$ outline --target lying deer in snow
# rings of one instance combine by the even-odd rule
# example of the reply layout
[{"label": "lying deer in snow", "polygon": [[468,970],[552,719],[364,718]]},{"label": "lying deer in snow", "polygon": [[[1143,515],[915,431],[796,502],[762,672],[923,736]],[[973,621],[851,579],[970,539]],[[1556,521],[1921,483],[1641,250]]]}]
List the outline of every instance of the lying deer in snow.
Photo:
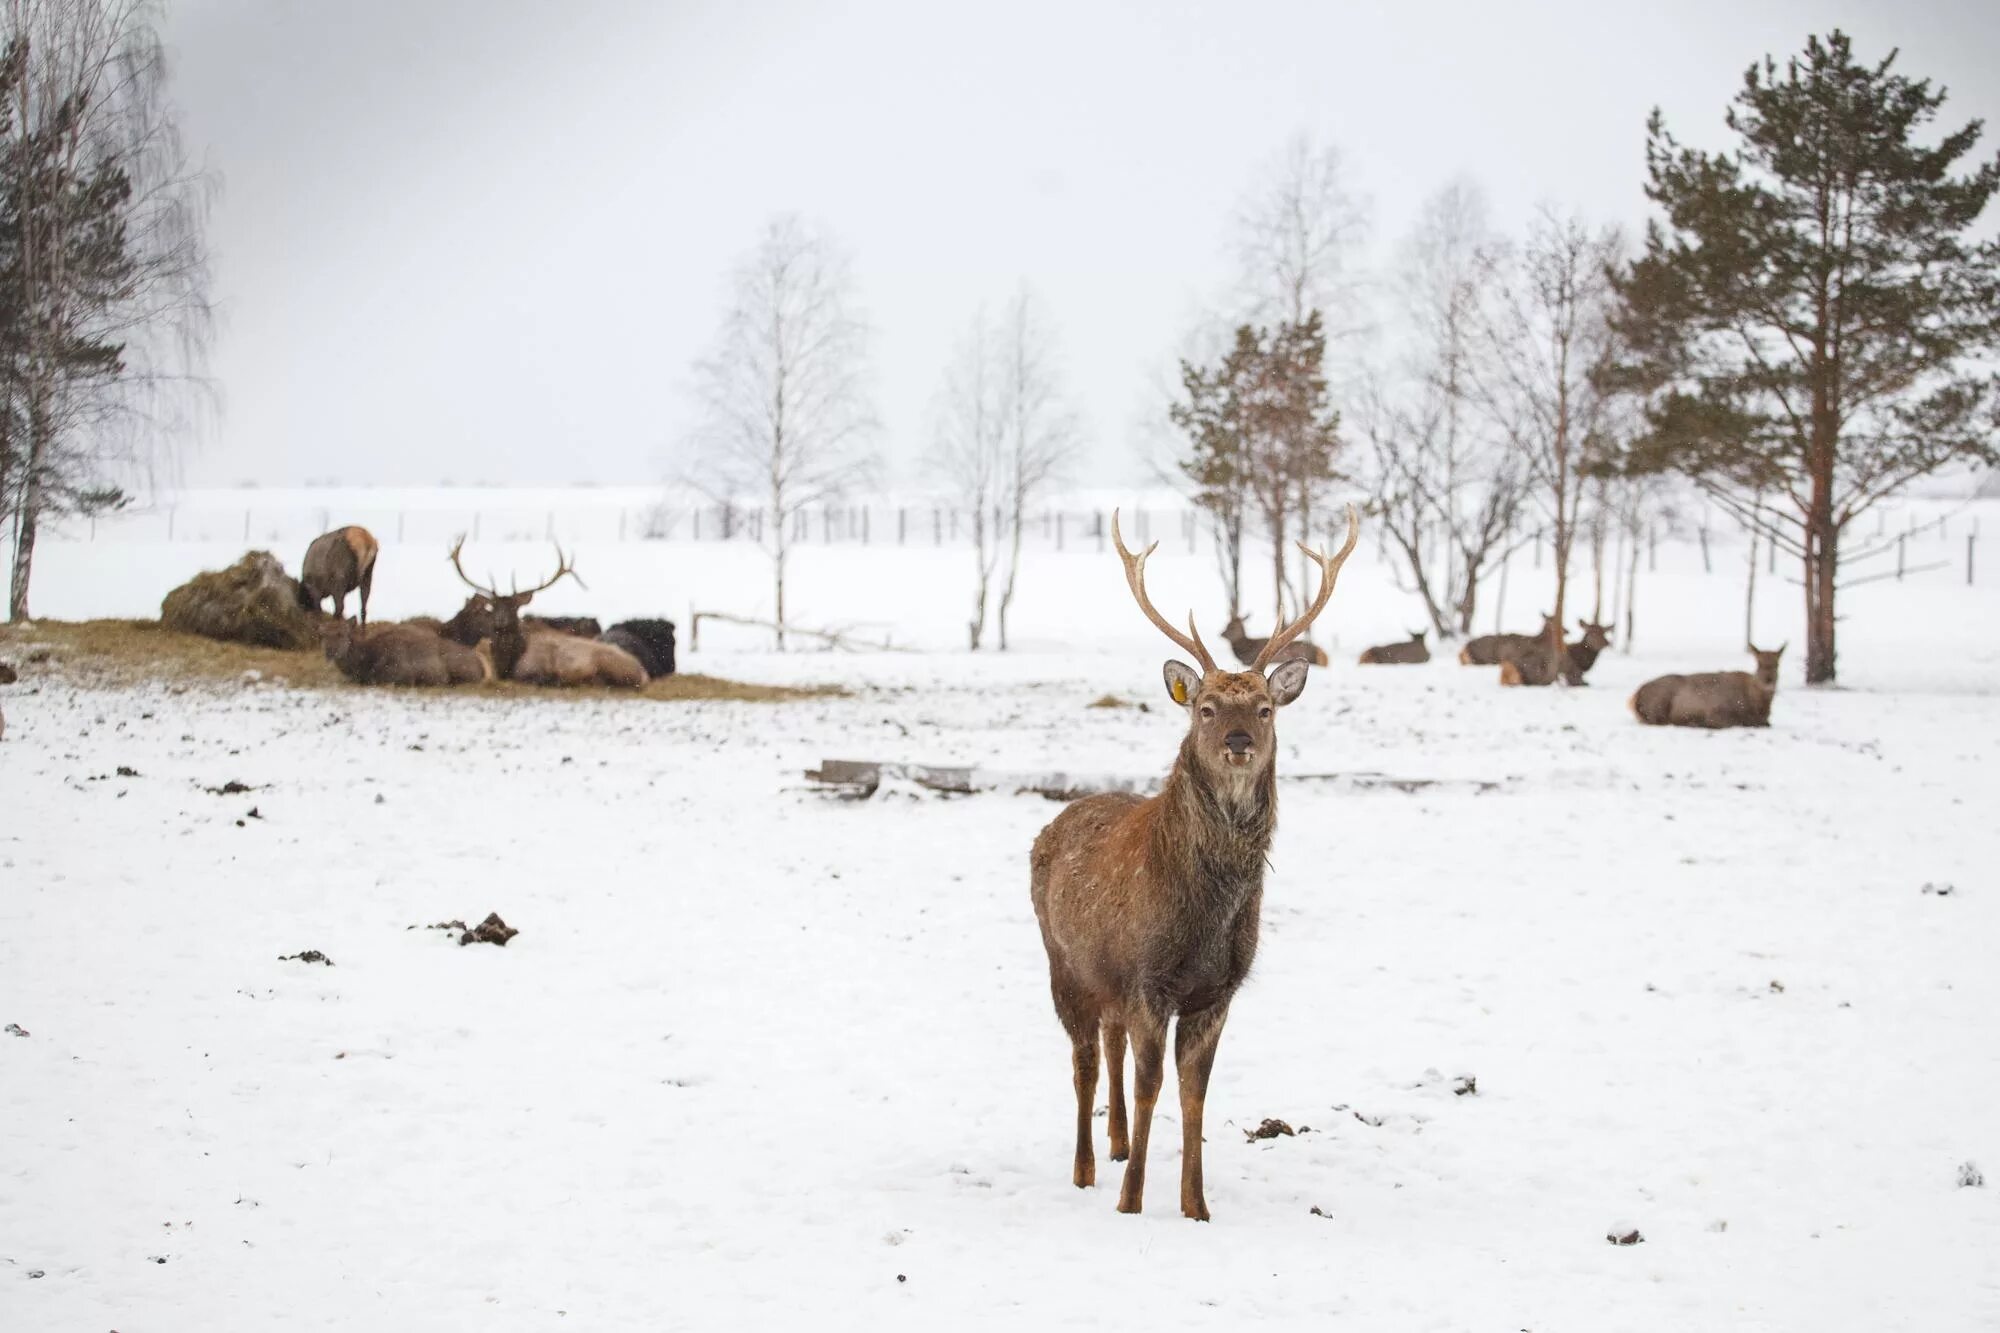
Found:
[{"label": "lying deer in snow", "polygon": [[[1177,1021],[1174,1039],[1183,1139],[1180,1203],[1184,1217],[1208,1221],[1202,1176],[1204,1099],[1224,1020],[1256,952],[1264,872],[1275,823],[1275,711],[1300,697],[1310,666],[1284,653],[1328,604],[1339,570],[1357,543],[1358,519],[1350,506],[1345,544],[1332,559],[1307,550],[1320,567],[1320,587],[1310,608],[1267,640],[1244,673],[1221,670],[1192,625],[1183,635],[1156,610],[1145,591],[1143,567],[1154,546],[1137,555],[1125,548],[1114,512],[1113,535],[1131,593],[1148,619],[1200,665],[1168,660],[1163,667],[1168,696],[1187,711],[1188,730],[1159,795],[1101,794],[1074,801],[1039,834],[1031,853],[1031,898],[1047,952],[1055,1013],[1071,1039],[1076,1118],[1073,1184],[1094,1185],[1093,1113],[1101,1047],[1110,1079],[1109,1135],[1111,1160],[1127,1159],[1117,1210],[1136,1214],[1142,1207],[1151,1120],[1163,1077],[1168,1022]],[[1122,1066],[1128,1038],[1134,1051],[1134,1104],[1128,1131]]]},{"label": "lying deer in snow", "polygon": [[1464,644],[1459,655],[1459,662],[1464,665],[1499,665],[1510,652],[1520,652],[1546,643],[1556,623],[1553,616],[1545,616],[1541,632],[1532,635],[1514,634],[1497,634],[1474,637]]},{"label": "lying deer in snow", "polygon": [[340,619],[322,627],[324,653],[344,676],[357,683],[374,685],[441,686],[492,680],[491,665],[476,651],[419,626],[401,624],[379,625],[371,630],[359,630],[352,619]]},{"label": "lying deer in snow", "polygon": [[1643,684],[1628,702],[1638,721],[1651,725],[1671,725],[1717,729],[1767,726],[1778,679],[1779,661],[1788,644],[1769,652],[1745,645],[1756,661],[1756,673],[1726,672],[1662,676]]},{"label": "lying deer in snow", "polygon": [[[1240,664],[1249,665],[1260,659],[1268,639],[1248,636],[1244,618],[1240,612],[1233,615],[1222,632]],[[1326,653],[1307,639],[1292,640],[1282,651],[1282,660],[1303,660],[1317,666],[1328,666],[1329,660]]]},{"label": "lying deer in snow", "polygon": [[1411,632],[1408,641],[1368,648],[1361,653],[1358,660],[1360,664],[1422,664],[1430,661],[1430,654],[1426,643],[1427,631]]},{"label": "lying deer in snow", "polygon": [[1568,660],[1567,668],[1559,671],[1553,662],[1546,640],[1537,641],[1531,649],[1506,649],[1501,664],[1498,681],[1504,686],[1547,686],[1560,674],[1567,685],[1579,685],[1602,651],[1609,646],[1609,627],[1585,620],[1578,623],[1584,632],[1582,640],[1564,644],[1564,650]]},{"label": "lying deer in snow", "polygon": [[576,578],[574,568],[558,547],[556,573],[537,587],[502,595],[471,580],[461,568],[462,536],[449,555],[458,576],[475,593],[443,629],[445,636],[464,642],[468,636],[489,643],[493,666],[499,677],[531,684],[569,686],[597,684],[620,688],[642,688],[647,682],[647,673],[634,656],[613,644],[523,624],[520,609],[565,576]]}]

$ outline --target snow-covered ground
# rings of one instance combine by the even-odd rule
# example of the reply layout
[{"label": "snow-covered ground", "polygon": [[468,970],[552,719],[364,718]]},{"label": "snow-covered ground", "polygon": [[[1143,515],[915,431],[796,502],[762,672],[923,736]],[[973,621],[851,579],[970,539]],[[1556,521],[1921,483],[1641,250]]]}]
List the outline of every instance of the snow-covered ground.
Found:
[{"label": "snow-covered ground", "polygon": [[[772,706],[219,686],[82,689],[42,665],[0,692],[0,1026],[0,1140],[0,1329],[881,1327],[1322,1327],[1507,1330],[1970,1330],[2000,1327],[2000,820],[2000,593],[1941,581],[1856,590],[1842,634],[1848,689],[1806,692],[1790,659],[1770,730],[1711,734],[1637,727],[1623,704],[1656,671],[1741,666],[1741,583],[1672,565],[1641,584],[1639,656],[1606,655],[1585,690],[1500,691],[1483,669],[1352,667],[1352,652],[1408,618],[1378,565],[1358,557],[1326,618],[1340,652],[1281,720],[1282,808],[1257,971],[1236,1002],[1209,1097],[1206,1226],[1178,1217],[1177,1106],[1163,1097],[1146,1215],[1115,1214],[1117,1169],[1101,1159],[1096,1190],[1069,1185],[1072,1091],[1028,897],[1027,847],[1058,807],[1035,796],[824,798],[800,774],[826,756],[973,763],[1005,771],[1164,772],[1183,725],[1158,685],[1166,644],[1137,617],[1110,558],[1039,553],[1023,608],[1026,654],[789,655],[707,649],[688,667],[747,679],[842,681],[853,695]],[[827,618],[923,604],[923,638],[950,634],[959,572],[835,547],[804,578]],[[93,571],[50,560],[45,613],[84,614],[65,586],[154,601],[170,576],[153,549],[99,545]],[[522,933],[502,950],[410,926],[497,912]],[[1152,583],[1164,607],[1183,603],[1208,561],[1163,547]],[[601,557],[591,595],[639,604],[653,576]],[[1307,777],[1360,771],[1440,781],[1409,791]],[[1791,588],[1762,628],[1797,637]],[[1531,610],[1530,575],[1517,567],[1510,622]],[[1302,1132],[1248,1142],[1265,1116]],[[1107,692],[1150,709],[1086,707]]]}]

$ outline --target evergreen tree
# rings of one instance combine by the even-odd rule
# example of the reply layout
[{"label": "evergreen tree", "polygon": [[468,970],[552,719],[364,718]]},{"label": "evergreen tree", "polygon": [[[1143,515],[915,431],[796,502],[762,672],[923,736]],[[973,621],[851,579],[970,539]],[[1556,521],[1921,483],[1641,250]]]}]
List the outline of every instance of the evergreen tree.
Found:
[{"label": "evergreen tree", "polygon": [[1995,461],[1995,383],[1977,368],[2000,347],[2000,242],[1974,240],[1971,229],[2000,185],[2000,159],[1952,174],[1977,145],[1983,126],[1974,120],[1927,145],[1919,140],[1946,100],[1945,90],[1894,71],[1895,52],[1873,65],[1856,63],[1848,37],[1836,30],[1781,66],[1769,58],[1749,68],[1725,122],[1737,141],[1733,154],[1685,148],[1669,134],[1657,109],[1649,121],[1649,195],[1664,215],[1649,226],[1644,255],[1619,275],[1621,334],[1628,349],[1609,382],[1647,395],[1647,423],[1626,462],[1636,470],[1684,472],[1747,524],[1804,561],[1808,683],[1835,679],[1836,574],[1846,525],[1884,495],[1955,460]]}]

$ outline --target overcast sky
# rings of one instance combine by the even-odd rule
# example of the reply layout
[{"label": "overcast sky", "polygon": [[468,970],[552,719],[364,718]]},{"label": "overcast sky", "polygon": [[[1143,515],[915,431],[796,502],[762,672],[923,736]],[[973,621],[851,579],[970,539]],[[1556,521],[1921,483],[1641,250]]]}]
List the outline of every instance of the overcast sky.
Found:
[{"label": "overcast sky", "polygon": [[1295,133],[1338,146],[1374,213],[1374,258],[1386,259],[1425,197],[1457,173],[1476,179],[1510,232],[1543,200],[1636,229],[1643,221],[1643,122],[1656,103],[1681,139],[1722,147],[1721,114],[1751,59],[1797,52],[1808,33],[1845,27],[1865,60],[1901,45],[1903,69],[1949,85],[1949,120],[2000,119],[2000,5],[1984,0],[1819,5],[1779,3],[1297,4],[690,4],[616,0],[178,0],[168,30],[187,141],[225,180],[210,229],[224,326],[212,365],[224,395],[221,421],[185,464],[189,483],[652,482],[677,468],[691,423],[687,371],[716,331],[730,267],[776,211],[797,210],[837,233],[851,253],[874,340],[875,385],[892,473],[911,474],[947,352],[976,307],[1031,282],[1056,322],[1090,447],[1080,480],[1115,482],[1143,475],[1143,424],[1183,334],[1231,280],[1230,221],[1240,195]]}]

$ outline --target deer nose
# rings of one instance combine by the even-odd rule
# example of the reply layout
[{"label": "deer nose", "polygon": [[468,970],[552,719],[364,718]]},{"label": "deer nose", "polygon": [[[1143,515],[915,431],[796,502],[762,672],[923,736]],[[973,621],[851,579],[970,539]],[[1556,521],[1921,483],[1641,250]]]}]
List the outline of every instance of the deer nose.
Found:
[{"label": "deer nose", "polygon": [[1225,739],[1225,745],[1232,755],[1241,755],[1247,752],[1252,744],[1252,737],[1245,731],[1239,729],[1228,733]]}]

